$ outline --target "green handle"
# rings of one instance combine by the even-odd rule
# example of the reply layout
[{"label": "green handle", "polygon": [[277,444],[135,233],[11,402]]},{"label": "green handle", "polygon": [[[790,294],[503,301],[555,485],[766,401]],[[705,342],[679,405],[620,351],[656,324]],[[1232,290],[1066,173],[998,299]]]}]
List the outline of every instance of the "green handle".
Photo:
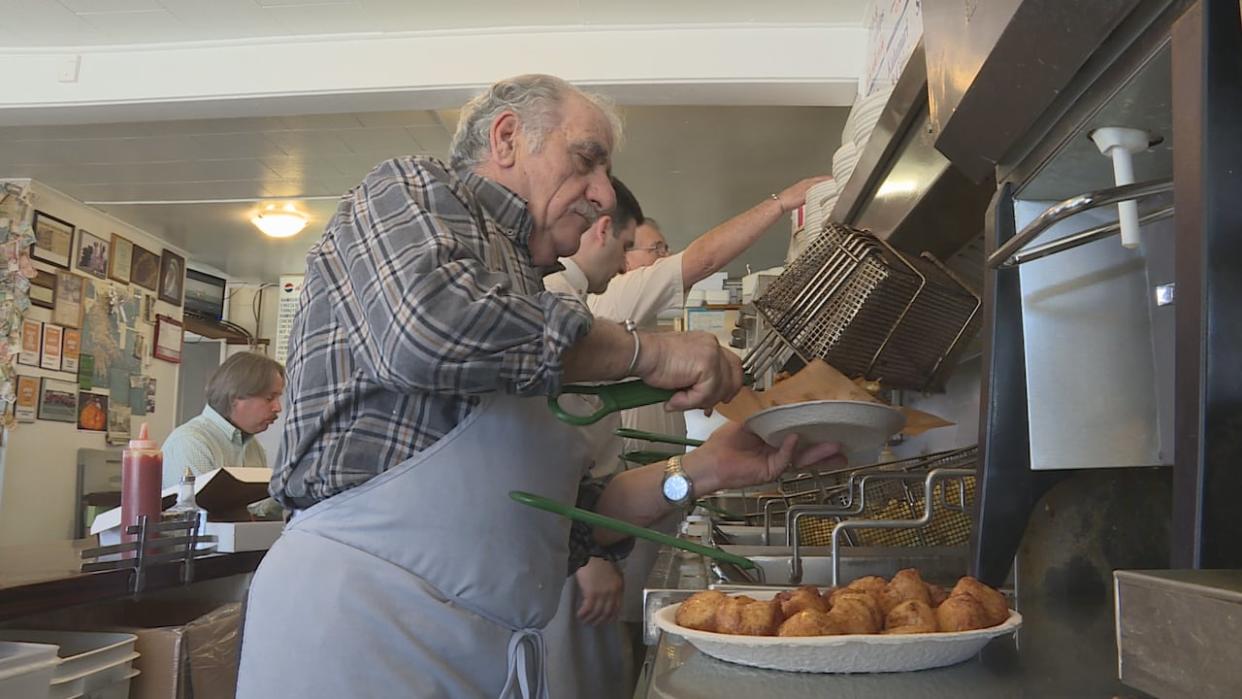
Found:
[{"label": "green handle", "polygon": [[521,491],[510,491],[510,497],[521,504],[554,513],[571,519],[673,547],[706,556],[716,560],[731,563],[743,569],[754,569],[757,565],[748,558],[725,552],[718,549],[687,541],[626,522],[575,507],[569,506],[541,496]]},{"label": "green handle", "polygon": [[602,404],[599,409],[588,415],[577,415],[565,411],[559,403],[557,397],[548,398],[549,407],[559,420],[575,426],[584,426],[593,424],[609,414],[620,411],[668,401],[676,393],[671,390],[654,388],[639,380],[631,380],[626,382],[596,385],[568,385],[562,387],[562,394],[594,395],[598,397]]},{"label": "green handle", "polygon": [[626,428],[618,428],[613,432],[616,436],[646,441],[650,442],[697,447],[702,446],[703,441],[701,440],[649,432]]},{"label": "green handle", "polygon": [[639,450],[622,453],[620,458],[627,462],[639,465],[647,465],[666,460],[679,454],[672,452],[665,452],[649,450]]},{"label": "green handle", "polygon": [[718,516],[730,519],[736,519],[738,515],[711,504],[703,500],[697,500],[695,505],[709,512]]}]

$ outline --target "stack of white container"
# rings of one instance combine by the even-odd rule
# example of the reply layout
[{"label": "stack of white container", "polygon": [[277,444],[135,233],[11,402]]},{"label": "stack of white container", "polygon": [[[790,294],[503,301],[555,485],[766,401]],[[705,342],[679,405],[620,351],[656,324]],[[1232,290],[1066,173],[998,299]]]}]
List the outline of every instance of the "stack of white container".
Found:
[{"label": "stack of white container", "polygon": [[[139,655],[135,650],[136,635],[124,633],[39,630],[6,630],[0,630],[0,697],[30,697],[54,699],[124,699],[128,697],[132,678],[140,673],[132,665]],[[38,672],[27,672],[22,678],[26,685],[6,686],[3,650],[7,645],[41,649],[35,662],[26,661],[28,669],[37,666]],[[19,688],[22,693],[9,693]]]},{"label": "stack of white container", "polygon": [[856,100],[846,121],[842,136],[842,144],[833,156],[833,175],[843,189],[857,164],[860,155],[865,148],[892,93],[891,87],[878,89],[866,96]]}]

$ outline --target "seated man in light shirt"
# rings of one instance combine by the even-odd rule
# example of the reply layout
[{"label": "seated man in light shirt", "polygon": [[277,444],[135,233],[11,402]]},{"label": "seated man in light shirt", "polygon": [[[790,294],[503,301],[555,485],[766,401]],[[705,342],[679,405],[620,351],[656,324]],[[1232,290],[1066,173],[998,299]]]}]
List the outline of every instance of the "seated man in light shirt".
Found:
[{"label": "seated man in light shirt", "polygon": [[167,487],[180,481],[186,469],[197,475],[222,467],[268,467],[265,452],[254,436],[270,427],[280,414],[286,375],[281,364],[263,355],[251,352],[242,352],[229,358],[216,369],[208,380],[206,391],[207,404],[200,415],[177,427],[163,444],[163,486]]}]

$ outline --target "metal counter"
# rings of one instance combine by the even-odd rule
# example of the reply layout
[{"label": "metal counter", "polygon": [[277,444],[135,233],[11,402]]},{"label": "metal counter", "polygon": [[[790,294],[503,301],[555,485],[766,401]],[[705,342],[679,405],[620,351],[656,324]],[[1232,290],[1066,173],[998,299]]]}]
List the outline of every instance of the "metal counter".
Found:
[{"label": "metal counter", "polygon": [[[1019,603],[1025,624],[1016,637],[995,639],[976,658],[956,666],[908,673],[841,675],[819,675],[780,672],[730,664],[708,657],[678,638],[662,633],[658,644],[649,648],[635,695],[636,699],[720,699],[724,697],[842,697],[858,699],[904,697],[959,699],[1019,697],[1132,698],[1149,696],[1119,683],[1113,609],[1098,602],[1077,607],[1041,598]],[[666,566],[670,561],[667,550],[661,552]],[[666,567],[662,584],[670,583]]]}]

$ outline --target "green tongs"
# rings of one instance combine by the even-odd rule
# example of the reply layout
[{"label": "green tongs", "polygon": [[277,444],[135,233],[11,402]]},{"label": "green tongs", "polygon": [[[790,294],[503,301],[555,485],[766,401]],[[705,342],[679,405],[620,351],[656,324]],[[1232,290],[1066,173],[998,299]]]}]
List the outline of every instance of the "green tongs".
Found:
[{"label": "green tongs", "polygon": [[[584,426],[593,424],[611,413],[666,402],[673,397],[676,391],[653,387],[640,380],[630,380],[625,382],[602,384],[573,384],[562,386],[561,394],[593,395],[602,403],[598,409],[587,415],[580,415],[568,412],[558,403],[559,395],[548,398],[549,407],[559,420],[575,426]],[[753,383],[753,377],[746,375],[743,382],[748,385]],[[668,443],[679,443],[694,446],[699,446],[686,441]]]},{"label": "green tongs", "polygon": [[732,565],[743,570],[755,570],[759,572],[758,566],[749,558],[726,552],[716,548],[688,541],[653,530],[558,502],[545,497],[522,491],[509,491],[510,498],[522,504],[594,526],[613,530],[627,535],[645,539],[668,546],[702,555],[719,562]]},{"label": "green tongs", "polygon": [[675,394],[672,390],[655,388],[638,379],[618,383],[591,385],[576,384],[563,386],[561,394],[595,395],[602,405],[597,410],[587,415],[579,415],[568,412],[558,402],[559,395],[548,399],[549,407],[559,420],[575,426],[584,426],[593,424],[611,413],[644,406],[666,402]]}]

